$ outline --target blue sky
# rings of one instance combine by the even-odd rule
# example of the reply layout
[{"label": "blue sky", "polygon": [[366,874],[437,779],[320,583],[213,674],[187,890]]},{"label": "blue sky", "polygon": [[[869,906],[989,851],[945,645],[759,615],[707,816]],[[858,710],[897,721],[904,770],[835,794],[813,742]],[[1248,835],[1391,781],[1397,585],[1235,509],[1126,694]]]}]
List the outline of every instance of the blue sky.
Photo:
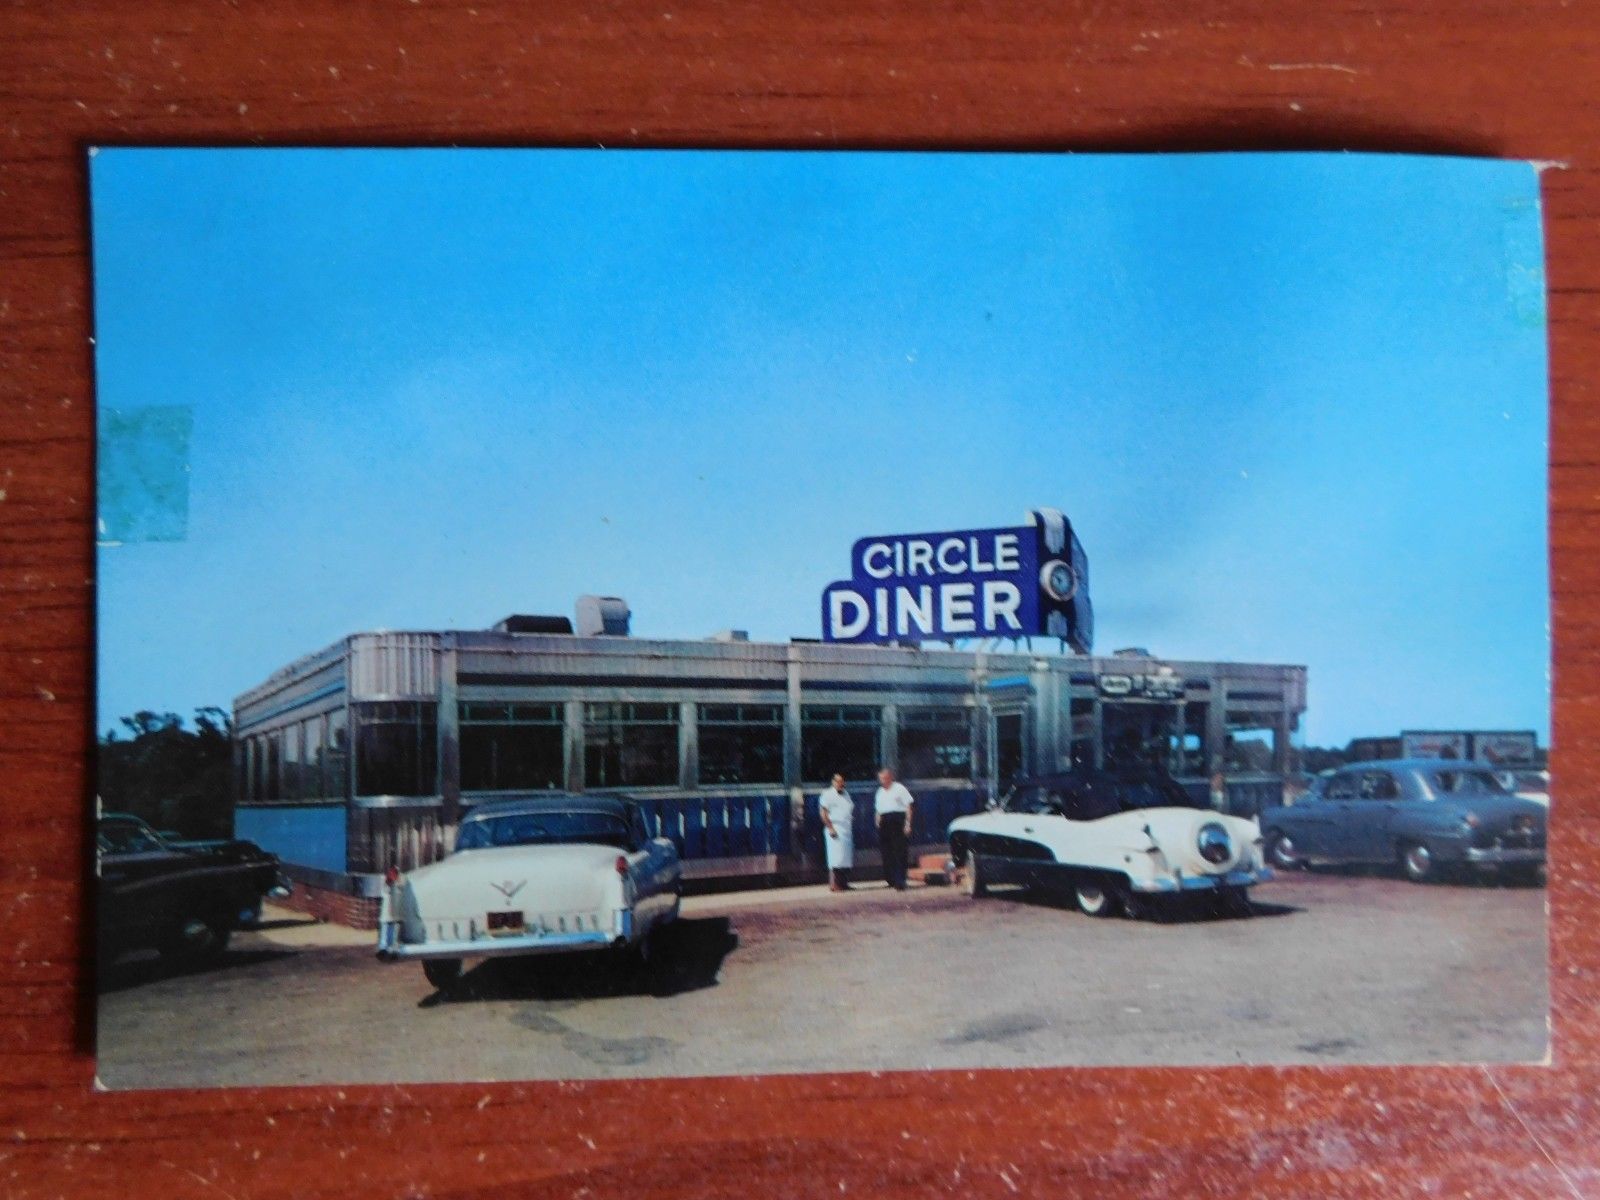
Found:
[{"label": "blue sky", "polygon": [[1136,643],[1166,657],[1304,663],[1310,670],[1306,740],[1319,745],[1407,727],[1534,727],[1547,737],[1546,362],[1537,178],[1528,164],[1363,155],[1093,156],[564,151],[110,150],[91,163],[99,404],[188,406],[193,416],[187,539],[100,550],[100,727],[131,711],[223,704],[289,660],[363,628],[484,628],[509,612],[566,612],[583,591],[627,596],[639,636],[698,637],[731,626],[769,640],[816,635],[820,589],[847,574],[851,541],[866,534],[1017,524],[1031,506],[1058,505],[1071,515],[1092,561],[1099,650]]}]

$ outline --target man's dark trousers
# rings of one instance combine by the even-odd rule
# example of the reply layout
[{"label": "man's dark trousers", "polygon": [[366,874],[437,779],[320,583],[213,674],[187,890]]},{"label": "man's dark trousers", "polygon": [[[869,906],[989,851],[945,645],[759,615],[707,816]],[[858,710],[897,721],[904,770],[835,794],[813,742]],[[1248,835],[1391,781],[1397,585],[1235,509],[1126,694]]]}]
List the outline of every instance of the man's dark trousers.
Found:
[{"label": "man's dark trousers", "polygon": [[880,848],[883,860],[884,878],[893,889],[905,889],[907,880],[907,844],[906,813],[895,812],[883,814],[879,834]]}]

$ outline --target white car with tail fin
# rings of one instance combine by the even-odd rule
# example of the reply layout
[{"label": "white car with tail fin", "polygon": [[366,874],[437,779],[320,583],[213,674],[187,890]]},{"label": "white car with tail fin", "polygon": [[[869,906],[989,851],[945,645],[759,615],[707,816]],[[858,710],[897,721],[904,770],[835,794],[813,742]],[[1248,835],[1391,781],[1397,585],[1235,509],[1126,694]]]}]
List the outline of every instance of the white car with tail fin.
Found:
[{"label": "white car with tail fin", "polygon": [[377,954],[383,961],[421,960],[428,982],[442,989],[459,978],[465,958],[535,955],[601,950],[630,952],[646,965],[654,954],[656,931],[678,917],[682,878],[679,856],[671,840],[650,837],[640,807],[624,798],[553,793],[536,798],[479,804],[462,820],[453,853],[439,862],[402,874],[391,870],[381,897]]}]

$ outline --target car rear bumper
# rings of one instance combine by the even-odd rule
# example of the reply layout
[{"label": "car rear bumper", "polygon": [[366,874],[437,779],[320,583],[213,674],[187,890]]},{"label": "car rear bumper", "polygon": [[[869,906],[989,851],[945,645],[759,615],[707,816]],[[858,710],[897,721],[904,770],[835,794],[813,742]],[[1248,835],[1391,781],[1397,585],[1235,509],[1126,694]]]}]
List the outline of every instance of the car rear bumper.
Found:
[{"label": "car rear bumper", "polygon": [[625,946],[632,941],[634,929],[633,912],[624,910],[618,913],[614,927],[610,931],[554,932],[532,931],[515,935],[474,937],[469,939],[410,943],[401,940],[399,922],[385,922],[380,925],[376,955],[380,961],[390,962],[411,959],[524,956],[589,951]]},{"label": "car rear bumper", "polygon": [[1263,867],[1258,870],[1240,870],[1218,875],[1182,875],[1178,877],[1162,876],[1150,879],[1132,881],[1131,885],[1134,891],[1152,894],[1168,894],[1213,891],[1224,888],[1247,887],[1273,879],[1273,871],[1269,868]]},{"label": "car rear bumper", "polygon": [[1464,855],[1465,861],[1470,865],[1489,868],[1506,865],[1518,865],[1541,864],[1545,862],[1546,854],[1544,848],[1508,847],[1492,847],[1490,848],[1467,848]]}]

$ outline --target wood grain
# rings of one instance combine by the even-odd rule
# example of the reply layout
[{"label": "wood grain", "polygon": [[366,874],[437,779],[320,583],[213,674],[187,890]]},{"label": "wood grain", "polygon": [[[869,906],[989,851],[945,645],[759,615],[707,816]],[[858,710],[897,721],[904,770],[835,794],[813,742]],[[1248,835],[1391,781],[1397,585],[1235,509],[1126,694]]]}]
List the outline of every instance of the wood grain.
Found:
[{"label": "wood grain", "polygon": [[[1600,413],[1592,402],[1600,365],[1600,10],[1592,3],[1413,0],[1388,6],[1285,0],[1217,0],[1204,4],[818,2],[809,4],[436,2],[120,3],[10,3],[0,14],[0,798],[0,1194],[11,1196],[245,1197],[914,1195],[1600,1196],[1600,1037],[1595,1006],[1600,955],[1600,829],[1594,792],[1600,780]],[[92,620],[92,402],[84,151],[92,143],[773,146],[1099,149],[1352,148],[1503,155],[1563,161],[1546,175],[1553,366],[1552,512],[1558,801],[1551,886],[1555,1061],[1551,1068],[1029,1071],[613,1083],[96,1095],[81,950]]]}]

